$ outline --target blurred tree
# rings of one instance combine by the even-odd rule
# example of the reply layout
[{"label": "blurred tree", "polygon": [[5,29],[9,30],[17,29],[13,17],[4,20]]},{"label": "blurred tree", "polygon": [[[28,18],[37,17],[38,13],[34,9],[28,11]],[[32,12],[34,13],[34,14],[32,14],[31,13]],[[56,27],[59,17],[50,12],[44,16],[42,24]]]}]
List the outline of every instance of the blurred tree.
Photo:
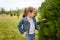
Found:
[{"label": "blurred tree", "polygon": [[16,13],[16,14],[19,19],[20,14],[22,14],[22,10],[18,9],[17,8]]},{"label": "blurred tree", "polygon": [[0,8],[0,14],[6,14],[11,16],[15,16],[19,17],[20,15],[21,13],[22,15],[22,9],[11,10],[7,11],[3,8]]},{"label": "blurred tree", "polygon": [[13,16],[13,12],[10,10],[9,12],[10,16]]},{"label": "blurred tree", "polygon": [[0,14],[4,14],[5,13],[5,9],[3,7],[2,9],[1,7]]},{"label": "blurred tree", "polygon": [[40,8],[39,9],[40,14],[43,20],[43,18],[46,18],[47,20],[46,24],[45,22],[42,22],[40,25],[39,38],[39,40],[60,40],[60,0],[45,0],[42,4]]}]

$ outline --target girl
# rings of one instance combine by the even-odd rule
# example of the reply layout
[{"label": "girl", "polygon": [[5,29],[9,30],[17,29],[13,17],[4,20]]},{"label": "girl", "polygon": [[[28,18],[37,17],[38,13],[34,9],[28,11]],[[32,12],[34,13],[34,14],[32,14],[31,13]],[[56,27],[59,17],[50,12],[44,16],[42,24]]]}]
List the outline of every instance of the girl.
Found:
[{"label": "girl", "polygon": [[[40,22],[36,22],[35,15],[35,8],[31,7],[27,7],[29,8],[25,8],[23,16],[23,20],[22,18],[18,25],[18,28],[21,33],[22,34],[26,35],[26,40],[35,40],[35,29],[38,30],[39,30],[38,24],[40,24]],[[45,20],[44,18],[43,21]],[[23,29],[22,27],[23,24]]]}]

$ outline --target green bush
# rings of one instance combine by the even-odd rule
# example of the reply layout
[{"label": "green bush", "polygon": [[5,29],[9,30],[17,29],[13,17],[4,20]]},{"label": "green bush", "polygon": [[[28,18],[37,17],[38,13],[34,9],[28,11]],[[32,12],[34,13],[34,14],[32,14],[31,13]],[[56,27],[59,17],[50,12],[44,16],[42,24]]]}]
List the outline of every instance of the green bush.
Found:
[{"label": "green bush", "polygon": [[40,30],[38,36],[39,36],[39,40],[60,40],[60,30],[59,32],[60,28],[60,0],[45,0],[42,4],[40,8],[39,7],[39,12],[42,19],[45,18],[47,19],[47,22],[42,22],[40,25]]}]

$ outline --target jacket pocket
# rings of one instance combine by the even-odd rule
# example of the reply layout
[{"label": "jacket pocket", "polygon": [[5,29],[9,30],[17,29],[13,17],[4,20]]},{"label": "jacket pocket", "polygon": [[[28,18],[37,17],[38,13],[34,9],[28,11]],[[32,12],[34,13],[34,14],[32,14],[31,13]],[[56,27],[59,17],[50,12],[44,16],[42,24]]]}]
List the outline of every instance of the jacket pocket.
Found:
[{"label": "jacket pocket", "polygon": [[23,27],[25,31],[29,31],[30,26],[29,22],[25,22],[24,25],[24,27]]}]

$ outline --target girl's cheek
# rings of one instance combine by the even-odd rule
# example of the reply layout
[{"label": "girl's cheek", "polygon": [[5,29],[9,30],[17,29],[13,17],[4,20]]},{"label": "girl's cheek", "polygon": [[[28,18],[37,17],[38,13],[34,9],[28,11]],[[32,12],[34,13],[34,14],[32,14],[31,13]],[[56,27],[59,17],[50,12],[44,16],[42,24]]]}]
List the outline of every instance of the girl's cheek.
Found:
[{"label": "girl's cheek", "polygon": [[32,15],[33,16],[34,16],[33,12]]}]

